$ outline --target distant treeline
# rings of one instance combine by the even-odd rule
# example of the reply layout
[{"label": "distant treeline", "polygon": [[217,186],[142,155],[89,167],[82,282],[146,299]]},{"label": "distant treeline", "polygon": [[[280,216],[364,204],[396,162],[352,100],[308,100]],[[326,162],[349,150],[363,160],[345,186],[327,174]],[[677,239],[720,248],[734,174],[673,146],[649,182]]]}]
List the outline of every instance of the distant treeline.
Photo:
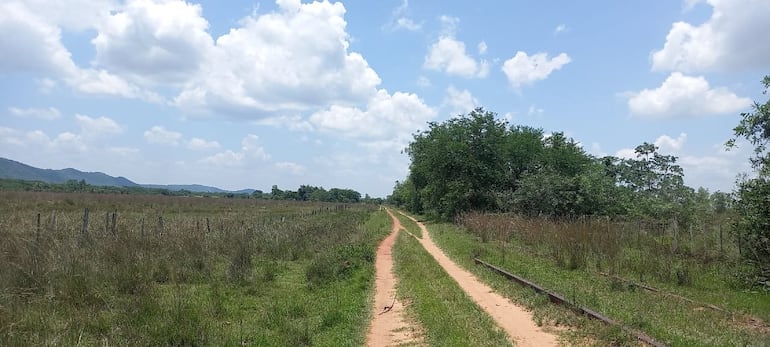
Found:
[{"label": "distant treeline", "polygon": [[195,192],[187,190],[172,190],[160,188],[101,186],[88,184],[83,180],[70,180],[64,183],[51,183],[40,181],[13,179],[0,179],[0,190],[11,191],[65,192],[69,193],[76,192],[106,194],[164,195],[169,196],[199,196],[233,198],[247,198],[278,200],[311,201],[347,203],[363,202],[368,203],[383,203],[381,198],[372,198],[366,195],[362,198],[361,194],[355,190],[334,188],[327,190],[322,187],[303,185],[296,191],[287,190],[283,191],[274,185],[270,193],[265,193],[260,190],[256,190],[251,194],[227,192]]},{"label": "distant treeline", "polygon": [[367,194],[362,198],[361,194],[355,190],[349,189],[332,188],[328,190],[324,189],[326,188],[307,185],[301,185],[296,191],[286,190],[281,190],[277,185],[273,185],[270,193],[265,193],[259,190],[254,191],[252,196],[256,198],[278,200],[312,201],[327,202],[352,203],[360,202],[381,204],[383,200],[379,198],[372,198]]}]

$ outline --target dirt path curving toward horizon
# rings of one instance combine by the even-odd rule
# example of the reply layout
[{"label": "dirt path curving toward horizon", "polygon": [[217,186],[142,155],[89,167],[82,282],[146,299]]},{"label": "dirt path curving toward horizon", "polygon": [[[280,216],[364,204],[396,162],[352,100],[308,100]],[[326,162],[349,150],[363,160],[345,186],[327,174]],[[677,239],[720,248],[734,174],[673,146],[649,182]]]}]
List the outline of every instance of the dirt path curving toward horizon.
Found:
[{"label": "dirt path curving toward horizon", "polygon": [[532,313],[523,307],[516,305],[479,280],[472,274],[459,266],[454,262],[433,242],[427,229],[423,224],[412,217],[402,213],[406,217],[414,221],[422,231],[422,238],[416,238],[442,267],[459,285],[467,295],[492,317],[496,324],[505,331],[516,346],[557,346],[557,336],[547,332],[535,324]]},{"label": "dirt path curving toward horizon", "polygon": [[370,347],[407,345],[414,346],[423,346],[419,327],[414,323],[407,320],[403,303],[396,298],[396,289],[397,281],[393,269],[393,263],[392,250],[399,232],[402,228],[398,219],[388,210],[390,216],[392,220],[392,232],[379,245],[376,253],[375,266],[375,287],[373,308],[372,312],[373,316],[368,330],[366,345]]}]

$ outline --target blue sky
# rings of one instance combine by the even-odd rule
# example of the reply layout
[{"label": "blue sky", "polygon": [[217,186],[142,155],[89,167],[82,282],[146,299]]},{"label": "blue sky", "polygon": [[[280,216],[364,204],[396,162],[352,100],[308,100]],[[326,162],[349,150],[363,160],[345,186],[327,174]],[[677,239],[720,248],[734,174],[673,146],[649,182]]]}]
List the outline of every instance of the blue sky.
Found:
[{"label": "blue sky", "polygon": [[408,157],[401,152],[416,131],[482,105],[512,123],[565,132],[593,155],[631,156],[634,147],[644,142],[655,142],[664,153],[678,156],[688,185],[730,192],[737,174],[748,171],[748,145],[726,153],[723,148],[742,112],[749,110],[753,100],[763,100],[760,79],[770,71],[770,46],[761,41],[770,28],[770,2],[763,0],[465,2],[457,1],[246,2],[138,0],[116,1],[82,0],[7,0],[0,5],[0,155],[42,168],[75,168],[126,177],[140,183],[212,185],[227,189],[255,188],[268,191],[274,183],[287,190],[302,185],[349,188],[383,198],[408,173]]}]

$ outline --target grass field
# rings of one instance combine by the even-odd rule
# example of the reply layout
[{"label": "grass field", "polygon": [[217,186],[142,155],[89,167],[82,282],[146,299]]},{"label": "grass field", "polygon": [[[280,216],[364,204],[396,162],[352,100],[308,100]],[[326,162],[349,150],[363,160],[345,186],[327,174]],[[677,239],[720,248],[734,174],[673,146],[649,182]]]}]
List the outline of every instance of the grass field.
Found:
[{"label": "grass field", "polygon": [[[391,231],[389,215],[374,206],[215,198],[18,192],[0,192],[0,344],[12,346],[47,345],[149,345],[362,346],[369,321],[376,245]],[[733,268],[728,258],[704,257],[700,252],[666,253],[657,258],[647,250],[628,247],[571,254],[553,228],[540,235],[461,228],[450,224],[429,224],[433,239],[451,257],[501,293],[533,309],[538,323],[563,327],[562,334],[570,344],[638,345],[632,336],[549,304],[546,299],[472,263],[475,255],[564,295],[570,300],[593,309],[672,346],[770,346],[770,328],[749,318],[770,321],[770,294],[736,288],[726,275]],[[400,296],[414,320],[421,323],[427,342],[435,346],[468,345],[505,346],[508,342],[489,317],[473,303],[410,234],[401,233],[393,252]],[[636,280],[644,274],[645,283],[692,299],[720,306],[736,314],[716,311],[672,297],[654,294],[598,274],[599,270]],[[679,281],[675,267],[668,277],[659,273],[672,258],[687,274],[687,281]],[[415,222],[397,214],[404,227],[418,237],[422,236]],[[580,249],[579,238],[568,239]]]},{"label": "grass field", "polygon": [[[0,319],[0,341],[9,346],[49,345],[161,345],[362,346],[370,314],[369,302],[373,277],[374,248],[390,229],[389,217],[372,206],[277,202],[239,199],[4,192],[0,193]],[[83,229],[85,208],[89,214],[87,229]]]},{"label": "grass field", "polygon": [[564,295],[568,300],[593,309],[632,328],[644,331],[659,341],[675,346],[770,346],[770,330],[751,321],[747,314],[767,321],[770,315],[770,297],[768,293],[747,291],[733,288],[721,276],[721,271],[713,264],[701,267],[691,264],[691,281],[685,285],[654,281],[651,285],[697,300],[719,305],[738,314],[730,315],[674,298],[648,292],[598,274],[593,266],[572,268],[554,259],[549,252],[541,252],[514,236],[505,241],[488,238],[485,243],[481,237],[456,226],[447,224],[429,224],[433,239],[455,260],[513,299],[534,309],[538,318],[577,327],[569,333],[575,341],[596,340],[598,344],[638,345],[632,337],[615,329],[608,329],[582,319],[576,319],[573,314],[552,307],[545,298],[473,263],[472,258],[476,256]]}]

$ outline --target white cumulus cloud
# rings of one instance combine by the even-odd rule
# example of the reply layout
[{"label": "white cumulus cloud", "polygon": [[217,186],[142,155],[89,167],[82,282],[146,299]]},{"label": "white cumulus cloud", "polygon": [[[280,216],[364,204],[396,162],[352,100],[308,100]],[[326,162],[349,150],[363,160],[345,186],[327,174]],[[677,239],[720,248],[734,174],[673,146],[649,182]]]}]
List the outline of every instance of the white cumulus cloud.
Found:
[{"label": "white cumulus cloud", "polygon": [[222,167],[240,167],[251,164],[260,163],[270,159],[270,156],[262,145],[257,135],[249,134],[242,139],[240,150],[234,151],[229,149],[204,158],[199,161],[202,163]]},{"label": "white cumulus cloud", "polygon": [[451,36],[441,36],[438,40],[429,47],[429,51],[425,58],[424,67],[431,70],[442,71],[449,75],[459,76],[466,78],[483,78],[487,76],[489,71],[489,63],[485,60],[476,61],[466,53],[466,48],[464,42],[458,40]]},{"label": "white cumulus cloud", "polygon": [[459,90],[453,86],[449,86],[447,89],[447,93],[444,99],[443,104],[444,106],[449,108],[450,115],[454,116],[466,114],[480,106],[479,100],[472,95],[467,89]]},{"label": "white cumulus cloud", "polygon": [[485,41],[481,41],[477,46],[478,51],[479,55],[483,55],[486,54],[488,47]]},{"label": "white cumulus cloud", "polygon": [[177,145],[183,136],[181,133],[167,130],[161,126],[153,126],[152,128],[144,132],[144,136],[147,142],[153,144],[160,144]]},{"label": "white cumulus cloud", "polygon": [[365,102],[374,94],[381,81],[377,74],[359,53],[349,51],[349,36],[346,31],[345,8],[341,3],[318,2],[306,3],[279,1],[279,11],[244,18],[238,27],[217,39],[209,61],[198,76],[186,85],[184,89],[175,99],[175,104],[191,112],[202,109],[226,112],[232,115],[253,118],[261,118],[279,111],[302,111],[334,104],[352,104]]},{"label": "white cumulus cloud", "polygon": [[712,88],[703,76],[695,77],[687,76],[679,72],[672,72],[659,88],[653,89],[645,89],[639,92],[631,93],[628,103],[631,114],[635,117],[650,119],[699,117],[710,115],[732,113],[738,112],[750,106],[752,102],[747,98],[740,97],[723,87]]},{"label": "white cumulus cloud", "polygon": [[369,101],[365,109],[334,105],[327,109],[314,113],[310,118],[310,122],[320,130],[335,133],[351,138],[366,139],[367,141],[396,138],[401,140],[408,139],[411,134],[436,115],[436,111],[427,105],[415,94],[399,92],[390,94],[385,90],[379,90],[374,98]]},{"label": "white cumulus cloud", "polygon": [[390,22],[383,27],[392,30],[404,29],[410,31],[419,31],[422,27],[422,23],[418,23],[416,22],[408,16],[409,8],[408,0],[403,0],[401,4],[392,11]]},{"label": "white cumulus cloud", "polygon": [[208,22],[202,16],[202,6],[181,1],[171,1],[129,0],[120,10],[110,15],[96,26],[98,34],[92,41],[96,52],[96,65],[140,84],[155,82],[172,83],[183,82],[196,73],[213,47],[213,40],[207,32]]},{"label": "white cumulus cloud", "polygon": [[530,56],[525,52],[519,51],[512,57],[504,62],[502,69],[511,85],[516,88],[534,83],[546,79],[553,71],[561,69],[565,65],[570,63],[571,59],[566,53],[562,53],[552,58],[548,57],[547,53],[538,53]]},{"label": "white cumulus cloud", "polygon": [[667,153],[672,153],[674,154],[679,153],[687,139],[687,133],[681,133],[677,138],[673,138],[665,134],[657,138],[654,143],[660,150],[660,152]]},{"label": "white cumulus cloud", "polygon": [[218,149],[222,146],[216,141],[209,141],[194,137],[187,141],[187,148],[193,150],[207,150]]},{"label": "white cumulus cloud", "polygon": [[75,119],[81,130],[81,135],[88,137],[99,137],[112,134],[117,134],[122,132],[122,128],[118,123],[111,119],[106,117],[101,117],[95,118],[80,114],[76,114]]},{"label": "white cumulus cloud", "polygon": [[[92,15],[78,24],[66,18],[81,18],[82,14],[74,14],[72,9],[58,12],[53,10],[68,6],[75,7],[77,3],[62,5],[57,3],[51,4],[34,1],[29,2],[9,1],[0,4],[0,52],[14,52],[14,54],[0,54],[0,72],[27,72],[43,76],[51,82],[53,78],[64,81],[78,92],[113,95],[130,98],[138,98],[157,102],[160,98],[154,93],[143,90],[104,69],[84,68],[78,67],[72,60],[70,51],[62,44],[62,26],[81,29],[94,26],[100,16],[94,12],[102,11],[108,13],[110,6],[84,6],[84,11]],[[73,15],[68,17],[61,13]]]},{"label": "white cumulus cloud", "polygon": [[[656,71],[666,70],[687,72],[713,70],[740,70],[770,67],[770,45],[762,43],[761,38],[764,33],[770,32],[770,1],[764,0],[705,0],[713,9],[711,17],[704,23],[697,25],[681,21],[673,24],[667,36],[664,47],[652,53],[652,69]],[[688,1],[687,7],[692,7],[697,1]]]},{"label": "white cumulus cloud", "polygon": [[41,108],[28,108],[24,109],[13,107],[9,107],[8,111],[11,115],[22,118],[33,118],[45,120],[52,120],[60,118],[61,115],[59,110],[55,107]]},{"label": "white cumulus cloud", "polygon": [[553,35],[558,35],[560,34],[568,31],[568,27],[564,24],[560,24],[556,26],[553,33],[555,34]]}]

